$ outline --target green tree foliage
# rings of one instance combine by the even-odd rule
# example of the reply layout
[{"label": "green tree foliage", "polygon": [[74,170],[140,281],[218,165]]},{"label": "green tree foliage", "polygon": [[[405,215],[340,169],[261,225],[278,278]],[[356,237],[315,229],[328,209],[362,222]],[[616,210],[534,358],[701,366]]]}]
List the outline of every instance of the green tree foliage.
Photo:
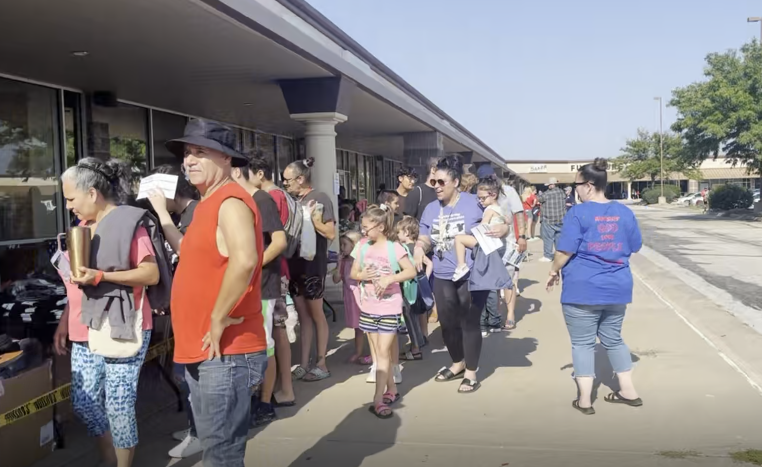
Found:
[{"label": "green tree foliage", "polygon": [[754,41],[741,47],[740,51],[731,50],[725,53],[712,53],[707,56],[704,74],[707,80],[674,90],[670,105],[677,109],[677,120],[671,128],[682,135],[686,150],[681,154],[686,160],[699,161],[711,156],[717,157],[721,152],[735,164],[746,163],[751,173],[762,174],[762,158],[759,153],[762,148],[762,47]]},{"label": "green tree foliage", "polygon": [[[651,133],[643,129],[639,129],[636,138],[627,140],[625,146],[621,150],[621,155],[611,160],[612,167],[619,172],[622,177],[631,180],[638,180],[646,178],[653,182],[660,178],[661,167],[660,136],[658,132]],[[694,167],[696,162],[682,158],[683,144],[682,139],[679,135],[672,133],[664,133],[664,179],[668,180],[673,172],[681,172],[688,176],[696,176]]]},{"label": "green tree foliage", "polygon": [[745,209],[749,207],[753,204],[753,195],[748,189],[738,185],[729,184],[716,187],[709,193],[708,200],[709,205],[712,209],[719,210]]},{"label": "green tree foliage", "polygon": [[32,177],[48,178],[55,176],[55,168],[48,144],[32,135],[24,128],[10,126],[6,121],[0,121],[0,148],[13,154],[6,169],[7,174],[25,179]]}]

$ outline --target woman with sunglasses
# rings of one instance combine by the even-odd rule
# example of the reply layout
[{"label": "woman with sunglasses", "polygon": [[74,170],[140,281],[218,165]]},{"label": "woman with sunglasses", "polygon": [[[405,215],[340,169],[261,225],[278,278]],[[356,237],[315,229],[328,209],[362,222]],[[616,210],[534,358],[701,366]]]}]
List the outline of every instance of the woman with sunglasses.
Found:
[{"label": "woman with sunglasses", "polygon": [[621,330],[627,305],[632,301],[633,278],[629,266],[629,257],[642,248],[641,234],[634,213],[622,204],[608,200],[605,195],[607,183],[607,163],[605,159],[596,159],[594,163],[581,166],[576,175],[575,186],[582,203],[572,207],[566,215],[547,284],[549,292],[559,281],[559,273],[563,270],[562,306],[572,345],[572,356],[574,373],[580,397],[572,402],[573,407],[586,415],[595,414],[591,398],[595,376],[595,350],[597,337],[605,349],[621,388],[605,397],[604,401],[637,407],[643,404],[632,382],[632,362],[629,349],[622,339]]},{"label": "woman with sunglasses", "polygon": [[[293,372],[294,378],[309,382],[318,381],[331,377],[325,362],[328,343],[329,328],[323,309],[323,298],[328,261],[328,243],[336,238],[335,216],[331,199],[324,193],[314,190],[311,183],[311,169],[315,159],[311,157],[304,160],[297,160],[287,166],[283,174],[283,182],[285,190],[295,197],[302,206],[315,206],[311,216],[316,234],[316,254],[312,261],[308,261],[296,255],[287,261],[291,277],[289,288],[299,315],[301,344],[301,364]],[[317,334],[317,356],[314,367],[310,368],[310,355],[313,337],[313,323]]]},{"label": "woman with sunglasses", "polygon": [[[476,377],[482,342],[480,323],[481,314],[487,299],[488,291],[470,292],[468,288],[468,275],[457,281],[452,281],[457,263],[454,247],[454,240],[457,235],[470,235],[472,229],[481,222],[483,211],[476,196],[458,190],[462,173],[462,164],[456,155],[440,159],[435,175],[437,201],[432,202],[424,209],[420,222],[420,235],[415,247],[415,262],[419,272],[423,266],[423,258],[429,249],[433,250],[433,274],[436,279],[433,284],[434,294],[438,309],[444,341],[453,362],[449,368],[444,368],[437,373],[434,381],[445,382],[463,378],[458,389],[458,393],[471,393],[479,389],[480,385]],[[507,224],[490,226],[490,235],[496,237],[505,237],[509,230]],[[470,269],[473,261],[467,253],[467,263]]]}]

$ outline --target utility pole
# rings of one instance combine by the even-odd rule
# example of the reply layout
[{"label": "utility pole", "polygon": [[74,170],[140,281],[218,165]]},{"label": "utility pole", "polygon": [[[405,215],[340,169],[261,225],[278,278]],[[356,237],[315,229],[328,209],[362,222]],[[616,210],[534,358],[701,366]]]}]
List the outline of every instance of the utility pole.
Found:
[{"label": "utility pole", "polygon": [[760,40],[760,45],[762,45],[762,17],[751,17],[747,18],[747,20],[748,24],[749,23],[759,22],[761,31],[760,30],[760,35],[759,42]]},{"label": "utility pole", "polygon": [[657,97],[653,98],[659,102],[659,112],[660,154],[660,177],[661,195],[658,201],[659,204],[666,204],[666,198],[664,194],[664,181],[663,152],[663,104],[662,97]]}]

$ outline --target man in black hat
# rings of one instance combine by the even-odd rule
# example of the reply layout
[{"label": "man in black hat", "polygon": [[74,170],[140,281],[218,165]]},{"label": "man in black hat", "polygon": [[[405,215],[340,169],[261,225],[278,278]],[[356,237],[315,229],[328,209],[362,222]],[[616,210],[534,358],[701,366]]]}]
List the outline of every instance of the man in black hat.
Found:
[{"label": "man in black hat", "polygon": [[233,167],[246,167],[248,160],[236,151],[236,137],[233,131],[218,123],[194,119],[186,127],[184,137],[167,143],[167,148],[183,160],[183,167],[190,181],[201,193],[201,201],[195,211],[193,221],[179,245],[180,260],[173,281],[171,307],[175,341],[174,362],[186,365],[186,379],[191,392],[191,401],[198,437],[204,450],[203,462],[206,467],[243,467],[250,420],[251,387],[260,383],[267,364],[267,340],[262,312],[261,293],[262,258],[264,252],[260,213],[251,196],[231,178]]}]

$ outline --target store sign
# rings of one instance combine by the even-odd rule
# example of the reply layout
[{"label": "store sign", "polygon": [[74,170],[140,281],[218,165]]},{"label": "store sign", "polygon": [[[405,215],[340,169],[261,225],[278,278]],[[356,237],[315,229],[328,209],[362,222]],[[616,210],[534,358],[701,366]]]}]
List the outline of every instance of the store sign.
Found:
[{"label": "store sign", "polygon": [[545,164],[541,164],[539,165],[532,165],[530,168],[529,173],[547,173],[547,165]]}]

